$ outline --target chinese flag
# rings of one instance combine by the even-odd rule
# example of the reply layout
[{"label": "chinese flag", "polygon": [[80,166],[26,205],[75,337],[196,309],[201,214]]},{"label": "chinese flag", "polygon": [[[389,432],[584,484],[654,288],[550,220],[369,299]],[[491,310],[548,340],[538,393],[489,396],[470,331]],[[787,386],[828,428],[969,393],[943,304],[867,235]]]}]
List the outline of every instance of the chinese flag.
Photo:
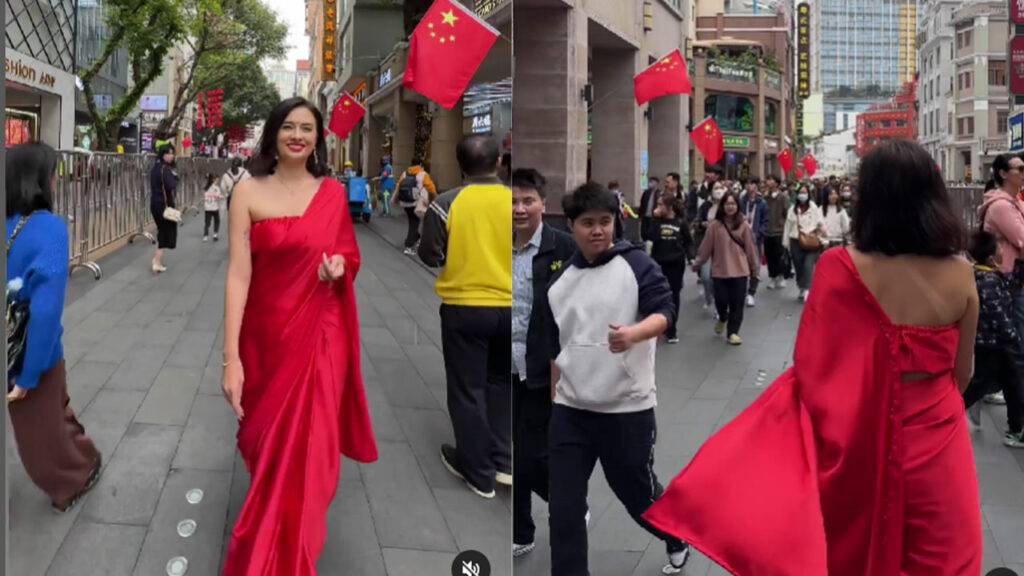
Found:
[{"label": "chinese flag", "polygon": [[348,93],[344,92],[335,105],[332,111],[328,128],[332,132],[340,139],[346,138],[363,117],[365,113],[365,108]]},{"label": "chinese flag", "polygon": [[704,120],[696,126],[690,134],[691,138],[703,156],[708,164],[715,164],[724,156],[724,136],[714,119],[709,117]]},{"label": "chinese flag", "polygon": [[404,74],[403,85],[434,101],[446,109],[451,109],[458,101],[499,35],[498,31],[482,20],[475,14],[454,0],[435,0],[410,37],[410,42],[407,65]]},{"label": "chinese flag", "polygon": [[656,62],[634,77],[634,91],[637,104],[641,105],[649,101],[663,96],[675,94],[692,94],[692,85],[688,75],[687,67],[679,49],[677,49],[670,54]]},{"label": "chinese flag", "polygon": [[792,171],[794,164],[792,153],[788,148],[781,152],[778,156],[778,161],[783,170],[784,174],[788,174]]},{"label": "chinese flag", "polygon": [[799,181],[803,179],[804,178],[804,174],[798,166],[795,170],[795,180]]},{"label": "chinese flag", "polygon": [[802,164],[805,169],[808,176],[813,177],[818,167],[815,157],[811,154],[806,154],[802,160]]}]

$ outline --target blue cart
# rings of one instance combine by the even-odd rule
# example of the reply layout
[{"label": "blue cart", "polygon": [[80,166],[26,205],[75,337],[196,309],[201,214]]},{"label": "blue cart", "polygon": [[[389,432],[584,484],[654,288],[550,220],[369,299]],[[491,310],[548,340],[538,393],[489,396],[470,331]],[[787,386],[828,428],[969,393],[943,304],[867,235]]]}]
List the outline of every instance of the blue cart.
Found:
[{"label": "blue cart", "polygon": [[361,218],[363,222],[369,222],[373,212],[372,205],[372,201],[369,195],[369,186],[366,178],[360,177],[351,177],[348,182],[349,210],[354,221]]}]

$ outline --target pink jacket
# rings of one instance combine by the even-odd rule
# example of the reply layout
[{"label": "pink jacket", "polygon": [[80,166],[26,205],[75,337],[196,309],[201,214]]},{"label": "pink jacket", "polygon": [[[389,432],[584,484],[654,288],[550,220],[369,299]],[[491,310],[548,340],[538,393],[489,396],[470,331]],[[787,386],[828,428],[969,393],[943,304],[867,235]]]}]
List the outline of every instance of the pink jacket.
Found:
[{"label": "pink jacket", "polygon": [[1002,259],[1001,269],[1005,274],[1013,271],[1015,261],[1024,254],[1024,208],[1019,201],[1002,190],[996,189],[985,194],[982,204],[978,209],[979,219],[984,217],[984,229],[994,234],[997,238]]},{"label": "pink jacket", "polygon": [[711,274],[712,278],[723,278],[752,277],[758,275],[760,266],[758,260],[752,228],[744,219],[738,230],[730,231],[720,220],[712,220],[699,250],[695,267],[701,266],[709,260],[712,264]]}]

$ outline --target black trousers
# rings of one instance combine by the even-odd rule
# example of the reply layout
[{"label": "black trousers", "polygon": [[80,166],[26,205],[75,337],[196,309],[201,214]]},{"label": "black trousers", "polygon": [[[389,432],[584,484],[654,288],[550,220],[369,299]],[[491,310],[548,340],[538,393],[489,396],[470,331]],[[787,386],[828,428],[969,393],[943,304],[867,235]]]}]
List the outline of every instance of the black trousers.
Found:
[{"label": "black trousers", "polygon": [[1001,389],[1005,397],[1009,432],[1020,433],[1024,424],[1024,408],[1021,387],[1021,376],[1018,366],[1018,352],[1008,348],[989,348],[976,347],[975,352],[975,373],[963,396],[965,405],[969,408],[987,394]]},{"label": "black trousers", "polygon": [[443,304],[440,309],[443,353],[446,373],[448,409],[454,432],[459,464],[465,477],[477,488],[485,492],[493,489],[496,471],[512,472],[512,415],[511,366],[511,308],[459,306]]},{"label": "black trousers", "polygon": [[688,546],[680,540],[658,530],[640,517],[664,491],[653,470],[656,423],[653,409],[630,413],[600,413],[580,410],[556,404],[552,409],[549,436],[550,495],[549,500],[552,565],[550,574],[561,576],[589,576],[586,521],[588,484],[596,463],[600,461],[609,486],[634,520],[649,532],[665,542],[669,553],[681,551]]},{"label": "black trousers", "polygon": [[743,277],[736,278],[713,278],[715,303],[719,318],[727,323],[727,335],[738,334],[743,321],[745,297],[747,289],[747,278]]},{"label": "black trousers", "polygon": [[531,389],[521,382],[518,375],[513,375],[513,445],[514,457],[513,480],[513,544],[528,544],[534,542],[535,526],[531,512],[532,494],[536,494],[546,501],[548,497],[548,432],[551,409],[550,387]]},{"label": "black trousers", "polygon": [[758,267],[757,274],[753,274],[749,281],[747,294],[751,296],[755,296],[759,286],[759,278],[761,255],[764,254],[764,238],[755,241],[757,256],[758,254]]},{"label": "black trousers", "polygon": [[765,236],[764,241],[765,252],[768,268],[768,272],[769,278],[775,279],[784,276],[787,271],[783,268],[782,257],[784,248],[782,235],[778,236]]},{"label": "black trousers", "polygon": [[408,222],[408,226],[407,235],[404,244],[405,248],[413,248],[420,238],[419,225],[420,227],[420,218],[415,212],[415,207],[406,207],[404,210],[407,216]]},{"label": "black trousers", "polygon": [[668,281],[672,294],[672,299],[676,312],[676,316],[674,320],[670,322],[665,334],[667,338],[673,338],[677,337],[677,323],[680,312],[680,295],[683,285],[683,279],[685,268],[685,262],[682,260],[670,262],[659,262],[663,273]]},{"label": "black trousers", "polygon": [[211,222],[214,224],[214,233],[219,235],[220,223],[221,219],[219,210],[215,211],[205,211],[204,236],[208,236]]}]

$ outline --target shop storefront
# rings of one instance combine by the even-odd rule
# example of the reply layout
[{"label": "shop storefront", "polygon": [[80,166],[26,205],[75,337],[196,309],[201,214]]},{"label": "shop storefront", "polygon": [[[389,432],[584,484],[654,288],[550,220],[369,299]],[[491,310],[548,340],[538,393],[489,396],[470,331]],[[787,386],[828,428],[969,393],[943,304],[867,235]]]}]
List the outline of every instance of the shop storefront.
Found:
[{"label": "shop storefront", "polygon": [[5,127],[6,143],[8,147],[24,142],[40,141],[59,149],[70,149],[74,144],[75,108],[75,80],[73,75],[41,61],[18,52],[8,46],[6,50],[5,67]]}]

